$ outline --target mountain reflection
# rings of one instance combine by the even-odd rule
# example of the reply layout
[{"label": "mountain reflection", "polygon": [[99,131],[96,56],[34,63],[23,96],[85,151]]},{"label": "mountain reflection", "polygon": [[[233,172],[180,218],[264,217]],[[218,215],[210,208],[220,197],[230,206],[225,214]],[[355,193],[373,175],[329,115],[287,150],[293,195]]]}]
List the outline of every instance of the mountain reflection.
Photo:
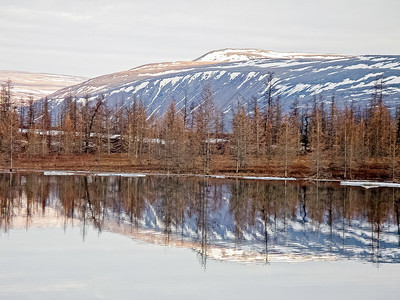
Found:
[{"label": "mountain reflection", "polygon": [[167,244],[195,249],[198,253],[201,264],[205,267],[207,258],[247,261],[257,261],[333,259],[358,259],[373,262],[400,263],[400,190],[389,188],[365,189],[358,187],[343,187],[333,183],[316,184],[312,182],[292,183],[186,177],[151,176],[136,178],[89,176],[45,176],[38,174],[2,174],[0,178],[0,226],[3,231],[20,227],[61,225],[66,227],[72,224],[79,225],[84,239],[88,226],[93,226],[99,231],[105,230],[127,235],[148,242]]}]

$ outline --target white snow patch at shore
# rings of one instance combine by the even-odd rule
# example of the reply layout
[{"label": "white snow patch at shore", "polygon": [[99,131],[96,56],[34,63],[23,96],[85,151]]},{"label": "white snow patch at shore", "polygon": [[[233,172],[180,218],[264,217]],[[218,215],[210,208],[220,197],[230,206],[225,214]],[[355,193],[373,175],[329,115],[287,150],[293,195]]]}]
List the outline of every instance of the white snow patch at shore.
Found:
[{"label": "white snow patch at shore", "polygon": [[245,176],[241,178],[245,179],[249,179],[264,180],[288,180],[292,181],[296,180],[296,178],[286,177],[263,177],[249,176]]},{"label": "white snow patch at shore", "polygon": [[145,177],[146,175],[147,174],[139,173],[122,173],[104,172],[100,173],[85,171],[45,171],[44,174],[46,176],[70,176],[81,175],[88,176],[86,175],[97,176],[110,176],[129,177]]},{"label": "white snow patch at shore", "polygon": [[44,174],[46,176],[66,176],[83,175],[88,175],[88,173],[87,172],[77,171],[45,171]]},{"label": "white snow patch at shore", "polygon": [[385,187],[389,187],[400,188],[400,184],[398,183],[386,182],[382,182],[364,181],[360,181],[354,180],[356,181],[342,181],[341,180],[340,185],[345,186],[359,186],[367,189],[372,188]]},{"label": "white snow patch at shore", "polygon": [[145,177],[146,175],[147,174],[139,173],[110,173],[107,172],[103,173],[94,173],[90,175],[97,176],[111,176],[128,177]]}]

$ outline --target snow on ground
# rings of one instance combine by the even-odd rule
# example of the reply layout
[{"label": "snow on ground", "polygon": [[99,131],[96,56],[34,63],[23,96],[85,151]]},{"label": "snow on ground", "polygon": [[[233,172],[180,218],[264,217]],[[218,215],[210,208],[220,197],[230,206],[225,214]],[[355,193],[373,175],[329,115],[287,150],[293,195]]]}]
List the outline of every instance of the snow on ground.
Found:
[{"label": "snow on ground", "polygon": [[254,49],[223,49],[221,50],[212,51],[195,60],[197,61],[224,62],[233,62],[244,61],[252,59],[260,59],[264,58],[277,59],[307,58],[322,59],[335,59],[346,58],[349,56],[340,55],[318,54],[314,54],[294,52],[279,52],[266,50]]},{"label": "snow on ground", "polygon": [[[81,171],[45,171],[43,172],[45,176],[71,176],[76,175],[89,176],[99,176],[106,177],[104,176],[123,177],[144,177],[148,175],[167,176],[184,176],[181,174],[168,174],[162,173],[150,174],[140,173],[118,172],[103,172]],[[279,181],[295,181],[299,179],[291,177],[248,176],[236,176],[214,175],[192,174],[187,174],[187,176],[204,177],[221,179],[230,178],[249,180]],[[357,180],[350,180],[348,181],[340,181],[340,185],[345,186],[349,186],[362,187],[367,189],[372,188],[385,187],[400,188],[400,183],[386,182],[367,181]],[[319,180],[330,182],[337,181],[335,180]]]},{"label": "snow on ground", "polygon": [[101,177],[107,176],[128,177],[145,177],[146,175],[147,174],[139,173],[128,173],[108,172],[100,172],[80,171],[44,171],[43,175],[48,176],[72,176],[76,175],[91,176],[103,176]]},{"label": "snow on ground", "polygon": [[288,177],[265,177],[249,176],[245,176],[241,178],[244,179],[248,179],[265,180],[272,180],[270,181],[278,180],[282,180],[287,181],[285,180],[292,181],[296,180],[296,178]]},{"label": "snow on ground", "polygon": [[398,183],[389,182],[385,182],[365,181],[361,181],[356,180],[352,181],[341,181],[340,184],[344,186],[359,186],[367,189],[372,188],[383,187],[387,187],[400,188],[400,184]]}]

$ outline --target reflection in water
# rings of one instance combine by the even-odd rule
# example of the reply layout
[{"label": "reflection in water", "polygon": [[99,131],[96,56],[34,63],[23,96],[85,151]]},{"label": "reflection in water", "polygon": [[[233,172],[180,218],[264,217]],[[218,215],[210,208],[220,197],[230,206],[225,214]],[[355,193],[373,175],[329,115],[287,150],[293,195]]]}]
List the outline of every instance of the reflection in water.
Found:
[{"label": "reflection in water", "polygon": [[333,183],[283,183],[242,180],[228,180],[205,178],[154,176],[135,178],[88,176],[46,176],[35,174],[0,175],[0,226],[3,231],[18,227],[62,225],[62,226],[79,225],[84,239],[89,225],[100,231],[106,230],[123,234],[148,242],[167,244],[195,249],[201,263],[205,269],[208,257],[226,260],[255,261],[334,259],[359,259],[372,262],[387,262],[400,263],[400,190],[389,188],[365,189],[358,187],[343,187]]}]

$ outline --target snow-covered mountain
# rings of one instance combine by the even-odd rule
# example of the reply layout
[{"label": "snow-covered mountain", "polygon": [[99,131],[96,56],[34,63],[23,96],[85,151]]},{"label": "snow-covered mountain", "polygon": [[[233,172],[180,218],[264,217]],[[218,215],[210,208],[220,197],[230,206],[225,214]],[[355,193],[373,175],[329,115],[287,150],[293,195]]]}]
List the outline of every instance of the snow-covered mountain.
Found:
[{"label": "snow-covered mountain", "polygon": [[284,109],[288,109],[295,99],[299,100],[301,106],[305,106],[316,96],[328,102],[334,94],[338,104],[350,103],[363,106],[369,103],[377,77],[383,76],[385,101],[388,106],[395,107],[400,101],[400,56],[376,55],[354,56],[310,54],[298,53],[282,53],[252,49],[226,49],[210,52],[193,61],[161,63],[141,66],[130,70],[97,77],[76,85],[62,89],[51,95],[53,109],[57,110],[66,96],[71,95],[81,99],[88,93],[93,100],[98,94],[104,94],[109,105],[114,107],[117,103],[122,106],[130,104],[135,97],[140,98],[146,107],[148,115],[161,115],[173,99],[178,109],[183,108],[185,96],[189,105],[200,103],[203,87],[209,84],[214,94],[216,105],[229,117],[238,100],[244,103],[250,103],[256,99],[262,107],[265,102],[265,93],[268,88],[266,82],[270,73],[274,74],[273,82],[275,90],[274,94],[279,95]]},{"label": "snow-covered mountain", "polygon": [[18,103],[21,99],[26,100],[31,96],[36,100],[53,93],[62,88],[80,83],[87,80],[89,78],[67,75],[37,73],[33,73],[17,71],[0,70],[0,82],[5,84],[7,80],[11,80],[13,89],[12,88],[13,97]]}]

